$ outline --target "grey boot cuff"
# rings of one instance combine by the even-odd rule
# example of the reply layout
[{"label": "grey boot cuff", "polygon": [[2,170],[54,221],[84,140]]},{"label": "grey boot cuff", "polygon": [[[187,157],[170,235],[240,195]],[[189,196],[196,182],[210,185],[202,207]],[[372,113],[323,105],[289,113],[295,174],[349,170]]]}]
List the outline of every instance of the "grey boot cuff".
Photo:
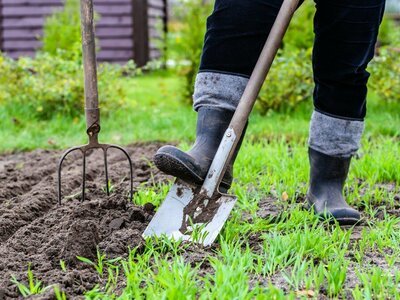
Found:
[{"label": "grey boot cuff", "polygon": [[196,78],[195,85],[195,89],[193,97],[193,106],[196,111],[201,107],[213,107],[226,110],[235,111],[248,82],[248,79],[240,76],[227,74],[210,72],[199,72]]},{"label": "grey boot cuff", "polygon": [[336,118],[314,111],[311,120],[309,142],[309,147],[317,151],[325,154],[331,156],[347,158],[350,157],[356,153],[360,146],[360,142],[364,127],[364,121],[350,120]]}]

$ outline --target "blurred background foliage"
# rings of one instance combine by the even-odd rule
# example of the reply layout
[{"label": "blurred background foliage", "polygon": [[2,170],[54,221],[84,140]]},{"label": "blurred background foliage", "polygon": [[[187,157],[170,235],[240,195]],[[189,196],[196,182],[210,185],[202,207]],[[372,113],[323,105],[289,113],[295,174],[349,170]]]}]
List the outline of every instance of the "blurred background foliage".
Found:
[{"label": "blurred background foliage", "polygon": [[[296,13],[293,19],[277,57],[259,96],[257,106],[263,114],[271,110],[278,111],[284,111],[293,110],[299,103],[311,100],[313,89],[313,80],[311,62],[312,47],[314,38],[313,27],[313,18],[315,11],[314,1],[306,0]],[[198,69],[205,30],[206,19],[212,10],[212,1],[196,0],[182,0],[178,1],[176,17],[170,22],[167,43],[168,59],[174,61],[174,67],[177,63],[179,72],[184,78],[184,87],[181,97],[183,103],[191,104],[194,80]],[[369,87],[385,101],[398,101],[400,96],[399,90],[400,84],[399,68],[400,62],[400,24],[389,17],[385,17],[380,30],[378,42],[377,58],[370,64],[370,70],[374,73]]]},{"label": "blurred background foliage", "polygon": [[193,93],[196,75],[200,64],[200,60],[206,27],[207,16],[212,12],[212,1],[200,0],[190,0],[188,1],[182,0],[180,4],[174,7],[174,17],[169,24],[167,39],[167,55],[168,59],[177,62],[177,71],[184,79],[184,88],[182,92],[181,98],[183,102],[191,105],[192,102],[191,97]]},{"label": "blurred background foliage", "polygon": [[[43,28],[42,47],[42,51],[54,55],[63,56],[68,59],[76,61],[80,61],[82,56],[81,43],[80,20],[80,7],[79,0],[66,0],[63,10],[58,11],[46,18]],[[64,50],[61,52],[58,50]]]},{"label": "blurred background foliage", "polygon": [[[3,105],[9,115],[13,116],[17,123],[32,118],[40,120],[47,120],[58,115],[72,117],[81,116],[84,105],[84,91],[80,23],[79,0],[66,0],[64,8],[45,19],[42,41],[43,45],[34,58],[24,57],[14,60],[0,52],[0,104]],[[101,97],[102,113],[107,114],[113,109],[123,107],[126,103],[126,92],[120,79],[127,74],[134,75],[137,70],[133,62],[129,62],[126,66],[103,63],[99,65],[98,75],[99,93]]]},{"label": "blurred background foliage", "polygon": [[[48,17],[44,24],[43,46],[34,58],[23,58],[13,60],[0,53],[0,102],[11,115],[23,118],[28,116],[41,120],[45,120],[59,114],[75,117],[82,113],[83,101],[83,90],[79,6],[79,0],[66,0],[64,9]],[[270,111],[289,111],[295,109],[300,103],[311,100],[313,88],[311,58],[313,39],[313,17],[315,10],[314,1],[306,0],[296,13],[266,82],[263,87],[258,99],[257,109],[264,114]],[[163,68],[167,66],[168,72],[181,77],[182,87],[177,98],[185,105],[191,105],[195,77],[198,70],[206,26],[206,21],[213,8],[213,2],[205,0],[176,0],[173,6],[165,42],[157,44],[164,56],[158,61],[150,63],[144,70]],[[400,30],[399,23],[385,16],[380,31],[375,60],[371,64],[372,78],[369,85],[371,90],[384,102],[400,101]],[[99,84],[103,114],[107,114],[114,109],[124,107],[128,102],[121,78],[142,74],[142,70],[137,69],[133,61],[124,66],[102,63],[99,67]]]}]

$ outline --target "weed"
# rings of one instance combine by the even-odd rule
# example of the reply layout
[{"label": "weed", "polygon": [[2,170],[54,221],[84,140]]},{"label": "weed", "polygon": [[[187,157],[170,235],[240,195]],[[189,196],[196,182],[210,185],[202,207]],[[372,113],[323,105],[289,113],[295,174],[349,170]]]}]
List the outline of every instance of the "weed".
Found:
[{"label": "weed", "polygon": [[62,271],[65,272],[67,271],[66,264],[64,260],[60,260],[60,266]]},{"label": "weed", "polygon": [[55,294],[56,300],[67,300],[67,296],[66,296],[65,292],[61,291],[60,290],[58,286],[54,286],[53,289]]},{"label": "weed", "polygon": [[333,260],[329,262],[324,270],[325,277],[327,281],[327,289],[329,297],[335,297],[339,295],[343,288],[344,283],[346,278],[347,270],[349,263],[344,257],[343,253],[341,256],[338,256]]},{"label": "weed", "polygon": [[106,255],[101,253],[99,249],[97,249],[97,261],[95,262],[87,258],[79,256],[77,256],[77,259],[94,267],[100,278],[102,278],[107,267],[110,268],[115,268],[114,263],[119,261],[120,259],[121,258],[117,258],[108,260],[106,259]]},{"label": "weed", "polygon": [[20,293],[23,297],[27,297],[32,295],[36,295],[41,293],[48,289],[49,287],[44,288],[42,285],[42,282],[36,279],[35,278],[33,273],[31,269],[31,264],[29,264],[28,267],[27,275],[27,279],[28,281],[26,286],[23,282],[19,282],[15,276],[12,276],[11,282],[16,285]]}]

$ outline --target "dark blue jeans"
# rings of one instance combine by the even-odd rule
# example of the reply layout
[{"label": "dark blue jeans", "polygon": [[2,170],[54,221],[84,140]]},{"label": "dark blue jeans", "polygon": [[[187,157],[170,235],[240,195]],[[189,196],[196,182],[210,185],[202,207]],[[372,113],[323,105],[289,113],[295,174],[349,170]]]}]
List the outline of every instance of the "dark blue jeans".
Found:
[{"label": "dark blue jeans", "polygon": [[[327,115],[346,119],[361,120],[365,117],[366,108],[367,83],[369,75],[365,68],[373,57],[379,27],[384,12],[385,0],[315,0],[317,9],[314,19],[314,27],[315,37],[313,55],[313,65],[315,86],[314,95],[314,105],[316,110]],[[207,30],[200,67],[200,71],[210,71],[249,77],[253,69],[278,12],[283,0],[216,0],[214,11],[207,21]]]}]

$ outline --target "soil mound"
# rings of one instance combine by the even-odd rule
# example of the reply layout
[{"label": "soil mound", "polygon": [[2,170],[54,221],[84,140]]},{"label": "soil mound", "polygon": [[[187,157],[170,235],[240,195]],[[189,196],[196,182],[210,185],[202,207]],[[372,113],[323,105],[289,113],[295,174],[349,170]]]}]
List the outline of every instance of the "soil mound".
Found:
[{"label": "soil mound", "polygon": [[[77,256],[95,260],[98,249],[110,259],[126,255],[128,247],[140,247],[143,242],[141,235],[153,213],[151,205],[146,205],[146,209],[136,206],[128,200],[129,183],[128,176],[128,163],[124,155],[117,150],[110,150],[108,157],[109,172],[112,183],[112,193],[108,198],[104,191],[105,179],[102,152],[95,151],[87,156],[87,185],[86,200],[80,204],[80,198],[82,171],[82,161],[79,152],[71,156],[65,161],[63,169],[63,205],[58,207],[56,188],[56,166],[62,152],[38,150],[34,152],[0,156],[0,258],[0,299],[16,298],[20,295],[10,280],[13,275],[20,281],[26,281],[29,264],[35,277],[42,281],[44,286],[58,284],[67,292],[68,296],[75,299],[89,289],[93,288],[98,279],[95,269],[79,260]],[[168,180],[167,177],[151,166],[150,159],[160,145],[156,144],[136,144],[126,148],[132,159],[134,166],[134,188],[145,185],[150,185]],[[66,271],[61,270],[60,261],[67,266]]]}]

